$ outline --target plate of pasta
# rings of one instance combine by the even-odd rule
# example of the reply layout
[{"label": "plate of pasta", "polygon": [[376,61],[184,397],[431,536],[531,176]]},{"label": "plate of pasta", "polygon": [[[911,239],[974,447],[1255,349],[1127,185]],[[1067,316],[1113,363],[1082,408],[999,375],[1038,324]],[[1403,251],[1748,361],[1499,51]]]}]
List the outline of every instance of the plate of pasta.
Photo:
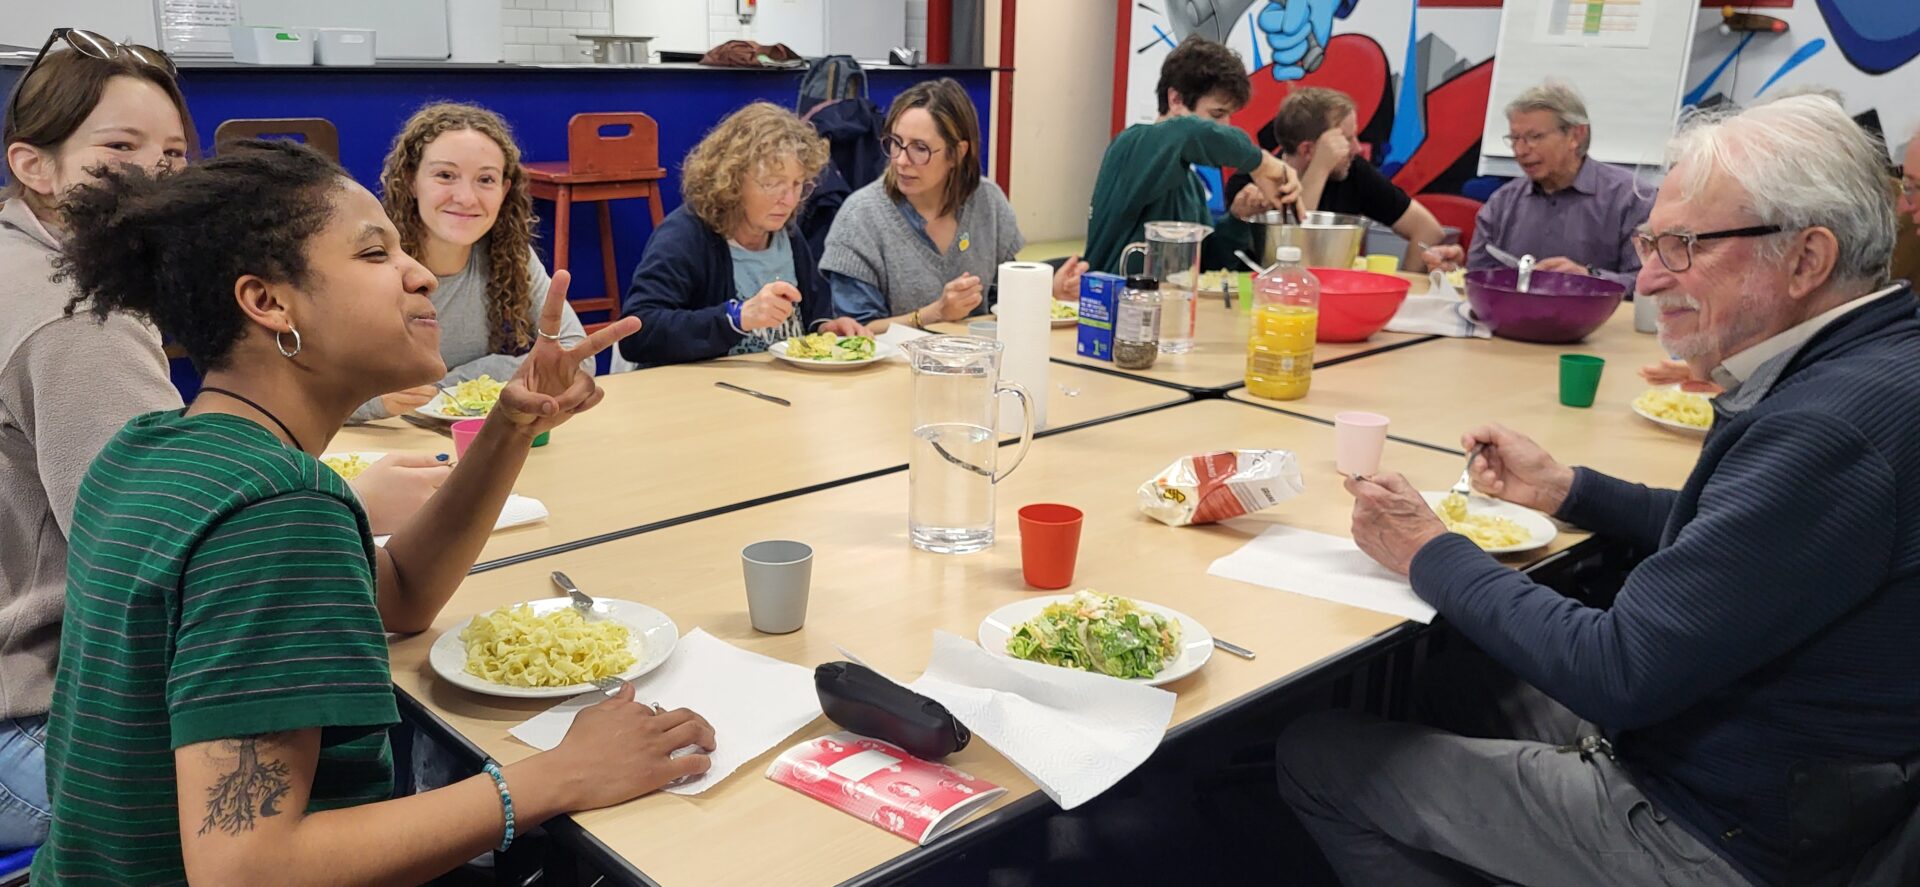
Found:
[{"label": "plate of pasta", "polygon": [[1631,405],[1633,412],[1650,422],[1672,431],[1689,435],[1704,435],[1711,426],[1713,417],[1711,403],[1706,396],[1681,390],[1676,386],[1663,386],[1649,389],[1634,399]]},{"label": "plate of pasta", "polygon": [[1558,528],[1550,518],[1540,512],[1512,503],[1479,495],[1462,496],[1442,491],[1428,491],[1421,494],[1450,531],[1465,536],[1490,554],[1511,554],[1529,551],[1551,544],[1558,535]]},{"label": "plate of pasta", "polygon": [[[476,379],[464,381],[452,386],[446,386],[425,404],[415,409],[415,413],[434,419],[450,422],[465,418],[485,417],[497,402],[505,383],[484,374]],[[449,393],[453,399],[449,401]]]},{"label": "plate of pasta", "polygon": [[666,614],[647,605],[617,599],[597,598],[593,613],[584,615],[565,598],[543,598],[505,606],[473,617],[437,637],[429,653],[429,664],[440,677],[461,688],[488,695],[518,698],[566,698],[596,689],[592,681],[612,676],[628,681],[652,671],[667,660],[677,644],[678,628]]}]

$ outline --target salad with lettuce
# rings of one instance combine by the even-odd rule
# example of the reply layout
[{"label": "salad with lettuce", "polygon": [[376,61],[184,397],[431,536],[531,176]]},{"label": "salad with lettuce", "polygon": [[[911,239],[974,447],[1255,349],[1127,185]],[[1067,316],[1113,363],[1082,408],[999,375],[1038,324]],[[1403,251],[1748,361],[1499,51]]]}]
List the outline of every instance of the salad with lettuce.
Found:
[{"label": "salad with lettuce", "polygon": [[789,338],[786,342],[788,356],[797,359],[845,362],[871,360],[876,354],[876,344],[873,338],[865,336],[841,337],[831,331]]},{"label": "salad with lettuce", "polygon": [[1081,590],[1066,601],[1047,606],[1039,615],[1015,627],[1007,641],[1007,652],[1015,658],[1095,672],[1125,679],[1155,677],[1180,651],[1181,627],[1177,621],[1144,609],[1130,599]]}]

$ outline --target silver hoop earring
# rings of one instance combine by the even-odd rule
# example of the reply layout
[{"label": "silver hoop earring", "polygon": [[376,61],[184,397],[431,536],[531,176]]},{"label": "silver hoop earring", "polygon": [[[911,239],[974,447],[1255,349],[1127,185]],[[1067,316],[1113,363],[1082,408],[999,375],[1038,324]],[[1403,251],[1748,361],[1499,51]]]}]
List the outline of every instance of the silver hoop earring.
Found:
[{"label": "silver hoop earring", "polygon": [[291,359],[297,356],[302,350],[302,343],[300,334],[297,329],[290,325],[289,330],[293,336],[293,348],[289,350],[281,338],[286,333],[276,332],[276,346],[283,357]]}]

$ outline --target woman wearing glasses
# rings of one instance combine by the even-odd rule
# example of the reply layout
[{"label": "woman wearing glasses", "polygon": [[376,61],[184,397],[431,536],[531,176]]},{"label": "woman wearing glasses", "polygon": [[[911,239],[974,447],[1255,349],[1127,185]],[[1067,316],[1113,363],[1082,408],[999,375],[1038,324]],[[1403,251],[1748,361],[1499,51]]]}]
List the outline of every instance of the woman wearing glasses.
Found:
[{"label": "woman wearing glasses", "polygon": [[[46,835],[48,802],[42,750],[64,610],[71,521],[82,477],[94,457],[129,419],[144,413],[181,407],[155,329],[129,315],[115,313],[98,320],[65,314],[74,292],[65,280],[54,281],[54,263],[69,235],[63,205],[73,188],[94,182],[101,170],[127,166],[150,170],[179,170],[195,150],[191,120],[165,55],[143,47],[123,46],[86,31],[60,28],[16,84],[0,134],[11,180],[0,201],[0,410],[0,625],[0,756],[0,851],[36,844]],[[391,533],[410,517],[449,474],[432,456],[393,456],[380,460],[352,483],[376,533]]]},{"label": "woman wearing glasses", "polygon": [[[437,387],[448,387],[486,375],[498,381],[510,378],[533,345],[533,327],[551,281],[531,246],[534,219],[527,174],[508,125],[495,113],[471,104],[439,103],[424,107],[409,118],[387,156],[382,173],[382,203],[400,231],[403,247],[436,275],[439,284],[433,296],[441,329],[441,353],[449,368]],[[411,411],[433,399],[437,385],[426,385],[372,399],[353,414],[357,422]],[[562,306],[561,344],[570,347],[585,339],[584,329],[570,306]]]},{"label": "woman wearing glasses", "polygon": [[850,318],[837,315],[807,243],[793,221],[828,158],[824,140],[792,113],[767,102],[755,102],[724,118],[687,156],[682,174],[684,204],[666,217],[651,237],[625,297],[623,312],[642,320],[642,331],[620,342],[622,356],[641,367],[691,362],[761,351],[789,337],[821,331],[864,336],[868,329]]},{"label": "woman wearing glasses", "polygon": [[[904,322],[916,327],[959,320],[988,308],[985,296],[1000,263],[1012,260],[1024,243],[1011,206],[997,186],[981,177],[977,112],[962,87],[951,78],[916,84],[896,97],[886,117],[884,146],[890,161],[883,177],[855,192],[838,211],[820,263],[831,285],[836,309],[862,322]],[[1054,298],[1077,300],[1080,274],[1088,267],[1075,255],[1054,274]]]}]

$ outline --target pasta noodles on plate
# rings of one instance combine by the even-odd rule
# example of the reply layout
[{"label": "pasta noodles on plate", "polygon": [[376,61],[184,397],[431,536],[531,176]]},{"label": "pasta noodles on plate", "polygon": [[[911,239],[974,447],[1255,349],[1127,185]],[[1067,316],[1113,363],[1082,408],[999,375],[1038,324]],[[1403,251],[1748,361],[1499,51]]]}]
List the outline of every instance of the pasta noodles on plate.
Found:
[{"label": "pasta noodles on plate", "polygon": [[1509,518],[1493,515],[1468,513],[1466,497],[1454,492],[1441,499],[1435,510],[1448,531],[1465,536],[1483,549],[1503,548],[1524,543],[1533,538],[1528,530]]},{"label": "pasta noodles on plate", "polygon": [[465,671],[490,682],[519,687],[553,687],[584,683],[621,674],[637,662],[628,628],[619,622],[601,619],[589,620],[570,607],[536,615],[527,604],[519,604],[476,616],[460,634],[466,650]]}]

